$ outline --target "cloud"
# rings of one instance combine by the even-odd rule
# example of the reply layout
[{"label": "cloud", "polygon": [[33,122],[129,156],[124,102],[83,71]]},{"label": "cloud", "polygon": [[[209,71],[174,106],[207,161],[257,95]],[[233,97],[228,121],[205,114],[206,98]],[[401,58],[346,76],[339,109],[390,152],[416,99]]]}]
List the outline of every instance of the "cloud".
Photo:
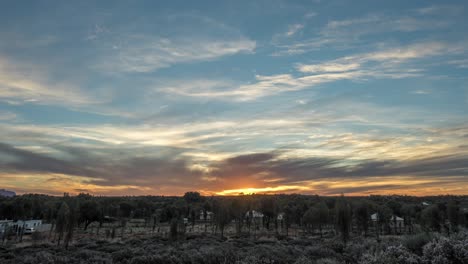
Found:
[{"label": "cloud", "polygon": [[286,36],[290,37],[291,36],[295,35],[297,33],[302,29],[304,28],[304,25],[302,24],[293,24],[288,27],[288,31],[286,32]]},{"label": "cloud", "polygon": [[296,55],[318,50],[328,46],[338,50],[349,49],[358,45],[361,47],[368,45],[366,41],[369,37],[392,33],[406,33],[422,31],[432,31],[448,27],[453,23],[449,21],[444,17],[429,17],[419,12],[409,12],[411,13],[398,15],[382,14],[371,14],[358,18],[353,18],[329,21],[320,29],[313,34],[311,38],[298,40],[291,43],[291,41],[276,42],[275,45],[277,49],[273,55],[275,56]]},{"label": "cloud", "polygon": [[[388,159],[376,160],[370,159],[348,162],[352,157],[343,158],[329,157],[292,157],[285,150],[269,152],[239,155],[210,163],[211,170],[198,170],[190,166],[192,161],[179,154],[156,156],[134,156],[135,149],[122,148],[118,149],[82,148],[56,146],[64,155],[60,158],[52,157],[50,153],[36,153],[28,150],[24,150],[5,144],[0,144],[0,153],[1,158],[0,169],[1,181],[7,185],[15,184],[31,191],[49,186],[51,192],[60,192],[63,188],[86,189],[98,194],[110,194],[132,189],[135,194],[181,194],[186,191],[197,189],[220,194],[232,194],[242,192],[291,192],[333,194],[343,192],[362,193],[363,191],[376,192],[389,188],[394,192],[401,192],[403,188],[433,188],[446,187],[446,192],[456,190],[455,182],[463,182],[468,176],[466,168],[468,154],[461,154],[411,159]],[[26,182],[33,180],[40,185],[32,186]]]},{"label": "cloud", "polygon": [[72,84],[64,82],[58,82],[50,80],[47,73],[44,69],[34,65],[29,65],[12,61],[3,56],[0,56],[0,100],[14,101],[18,100],[23,103],[51,104],[79,106],[96,104],[96,100],[86,94],[83,90]]},{"label": "cloud", "polygon": [[18,118],[17,114],[16,114],[12,112],[10,112],[0,111],[0,121],[10,121],[18,119]]},{"label": "cloud", "polygon": [[256,46],[256,42],[244,36],[237,30],[212,19],[202,16],[190,14],[174,14],[159,22],[161,26],[166,25],[171,31],[154,32],[131,24],[124,28],[115,28],[108,38],[97,41],[96,45],[107,50],[107,54],[99,59],[96,68],[104,73],[128,73],[135,72],[140,73],[153,72],[159,69],[169,67],[177,64],[210,61],[241,53],[254,53]]},{"label": "cloud", "polygon": [[333,72],[341,72],[353,70],[357,69],[361,66],[357,63],[342,64],[338,63],[322,63],[324,64],[314,65],[307,65],[301,64],[297,66],[297,70],[301,72],[308,73],[314,73]]},{"label": "cloud", "polygon": [[[457,188],[455,183],[466,180],[467,173],[466,169],[467,155],[433,157],[424,159],[406,160],[364,160],[349,165],[341,159],[316,157],[306,158],[282,158],[280,153],[268,153],[242,156],[230,159],[218,164],[213,173],[222,182],[231,183],[229,187],[218,194],[233,194],[241,192],[304,192],[309,193],[313,192],[329,194],[338,194],[342,192],[361,193],[365,191],[369,193],[377,193],[388,188],[395,193],[407,188],[415,188],[414,193],[423,194],[421,185],[426,184],[425,188],[444,187],[450,187],[444,190],[446,194],[456,189],[458,193],[463,193],[463,189]],[[274,183],[276,187],[272,187],[270,179],[274,179]],[[244,186],[254,186],[249,188]]]},{"label": "cloud", "polygon": [[[87,189],[99,194],[116,194],[120,191],[138,194],[181,194],[186,191],[196,189],[209,193],[265,192],[338,193],[342,191],[360,193],[364,192],[359,186],[368,186],[368,192],[385,190],[399,192],[404,188],[428,189],[438,186],[457,192],[453,183],[467,177],[468,148],[460,143],[468,136],[467,127],[431,128],[404,126],[403,134],[385,136],[369,129],[369,134],[341,133],[317,126],[330,122],[336,125],[339,119],[297,118],[293,116],[289,119],[237,121],[185,124],[172,127],[164,126],[129,127],[115,126],[76,127],[2,126],[0,137],[15,144],[0,144],[0,169],[4,182],[21,184],[21,178],[11,180],[14,175],[36,175],[40,190],[45,188],[44,180],[56,178],[72,182],[73,189]],[[259,137],[268,144],[269,150],[258,144]],[[24,188],[30,190],[34,187],[25,183]],[[387,116],[396,115],[386,112],[381,114]],[[287,139],[284,144],[279,144],[283,139]],[[398,128],[388,123],[394,130]],[[368,109],[364,112],[376,112]],[[378,125],[368,121],[373,126]]]},{"label": "cloud", "polygon": [[207,80],[198,80],[186,82],[181,82],[177,85],[161,88],[162,92],[192,97],[211,98],[217,98],[234,101],[246,101],[290,91],[298,91],[326,83],[343,80],[362,81],[379,78],[392,79],[397,79],[420,76],[424,73],[422,69],[403,64],[436,56],[461,54],[465,48],[456,42],[452,44],[440,42],[423,42],[410,45],[384,49],[371,52],[347,56],[316,64],[296,64],[296,70],[304,75],[295,74],[256,75],[254,82],[247,84],[240,84],[233,82],[218,80],[211,81]]},{"label": "cloud", "polygon": [[173,39],[142,36],[132,36],[129,40],[132,44],[124,47],[120,47],[116,50],[117,54],[114,58],[110,58],[104,63],[97,67],[110,72],[152,72],[161,68],[169,67],[175,64],[215,60],[221,57],[233,55],[239,53],[250,53],[254,51],[256,45],[255,41],[243,38],[226,40],[216,39]]},{"label": "cloud", "polygon": [[421,90],[421,89],[419,90],[415,90],[411,92],[412,94],[423,95],[431,94],[431,91],[425,90]]},{"label": "cloud", "polygon": [[449,5],[433,5],[429,6],[417,9],[416,12],[422,15],[436,15],[449,16],[458,15],[462,13],[464,8],[463,6]]}]

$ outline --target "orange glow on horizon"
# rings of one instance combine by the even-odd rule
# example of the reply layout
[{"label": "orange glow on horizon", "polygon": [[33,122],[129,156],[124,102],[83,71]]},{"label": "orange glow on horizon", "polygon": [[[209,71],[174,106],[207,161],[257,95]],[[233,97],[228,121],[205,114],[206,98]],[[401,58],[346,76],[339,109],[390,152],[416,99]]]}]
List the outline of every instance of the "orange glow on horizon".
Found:
[{"label": "orange glow on horizon", "polygon": [[[334,178],[296,182],[289,184],[279,184],[275,186],[276,181],[261,181],[251,184],[244,183],[245,188],[239,188],[240,182],[231,183],[229,188],[212,186],[206,189],[195,189],[185,186],[168,185],[164,186],[158,185],[149,186],[129,185],[106,185],[104,181],[97,178],[59,174],[8,174],[0,173],[0,186],[21,193],[42,193],[52,195],[60,195],[66,192],[74,195],[80,192],[86,192],[95,195],[111,196],[140,195],[156,195],[179,196],[189,191],[197,191],[206,196],[214,195],[227,196],[258,194],[311,194],[335,196],[343,193],[348,196],[389,195],[409,195],[416,196],[439,195],[466,195],[466,179],[461,176],[455,177],[436,178],[412,176],[376,177],[356,178]],[[226,186],[230,184],[225,182]]]}]

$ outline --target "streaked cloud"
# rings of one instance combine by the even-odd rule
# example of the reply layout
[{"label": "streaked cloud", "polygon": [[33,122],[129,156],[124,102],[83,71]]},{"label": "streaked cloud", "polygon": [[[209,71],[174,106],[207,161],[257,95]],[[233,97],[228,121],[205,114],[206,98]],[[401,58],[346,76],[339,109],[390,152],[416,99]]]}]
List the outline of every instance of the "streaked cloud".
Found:
[{"label": "streaked cloud", "polygon": [[[274,53],[275,56],[295,55],[317,50],[325,46],[332,46],[338,49],[349,49],[358,45],[366,45],[366,39],[372,36],[377,36],[385,34],[391,34],[395,32],[408,33],[423,31],[432,31],[449,27],[452,22],[444,14],[452,11],[453,6],[444,8],[433,6],[414,11],[410,10],[401,14],[395,15],[380,13],[369,14],[362,17],[328,21],[321,29],[313,32],[312,37],[289,43],[276,43],[279,50]],[[439,12],[439,16],[430,16],[430,12]],[[452,13],[453,16],[459,16],[461,12]]]},{"label": "streaked cloud", "polygon": [[48,73],[44,71],[45,69],[36,65],[31,65],[19,63],[6,58],[5,56],[0,56],[0,100],[7,100],[23,102],[31,102],[41,104],[53,104],[72,105],[76,106],[83,105],[91,105],[97,101],[81,89],[73,84],[65,82],[57,82],[53,81],[48,78]]},{"label": "streaked cloud", "polygon": [[255,82],[248,84],[240,84],[227,81],[197,80],[179,84],[174,87],[166,87],[161,90],[165,92],[191,97],[218,98],[239,101],[253,100],[262,97],[290,91],[296,91],[316,86],[320,84],[343,80],[364,80],[371,78],[396,79],[421,76],[424,70],[420,65],[414,66],[402,65],[403,63],[435,56],[462,54],[466,48],[461,44],[451,44],[440,42],[430,42],[428,43],[418,43],[406,46],[385,49],[367,53],[352,55],[316,64],[297,64],[296,70],[307,75],[280,74],[267,76],[255,75]]},{"label": "streaked cloud", "polygon": [[399,3],[385,7],[365,2],[351,4],[341,1],[310,3],[221,2],[214,5],[199,3],[184,5],[152,1],[111,5],[55,3],[53,9],[45,5],[32,6],[19,2],[9,2],[0,12],[0,119],[0,186],[20,192],[40,192],[52,194],[87,192],[101,195],[178,194],[195,189],[207,195],[234,195],[240,193],[299,193],[333,195],[343,193],[354,195],[379,194],[466,194],[468,146],[466,64],[467,55],[466,4],[454,0],[441,5]]},{"label": "streaked cloud", "polygon": [[133,44],[126,46],[116,48],[116,56],[99,65],[98,68],[112,72],[150,72],[179,63],[186,63],[213,60],[225,56],[233,55],[237,53],[250,53],[254,51],[256,46],[256,42],[248,39],[216,40],[218,39],[180,39],[174,40],[162,38],[153,38],[145,36],[132,36],[128,41]]},{"label": "streaked cloud", "polygon": [[[174,31],[180,31],[178,36],[167,36],[167,33],[153,34],[142,29],[135,27],[130,33],[125,27],[115,29],[107,39],[95,39],[98,46],[106,47],[108,55],[101,58],[97,63],[96,68],[107,73],[148,73],[180,63],[190,63],[210,61],[240,53],[254,53],[256,46],[256,41],[249,39],[236,30],[220,22],[204,16],[189,14],[175,14],[160,22],[170,26],[177,21],[181,21],[183,25],[174,26]],[[98,27],[94,31],[104,32],[104,28]]]},{"label": "streaked cloud", "polygon": [[290,37],[290,36],[294,35],[298,32],[303,28],[304,28],[304,25],[302,24],[293,24],[288,27],[288,31],[286,32],[286,36]]}]

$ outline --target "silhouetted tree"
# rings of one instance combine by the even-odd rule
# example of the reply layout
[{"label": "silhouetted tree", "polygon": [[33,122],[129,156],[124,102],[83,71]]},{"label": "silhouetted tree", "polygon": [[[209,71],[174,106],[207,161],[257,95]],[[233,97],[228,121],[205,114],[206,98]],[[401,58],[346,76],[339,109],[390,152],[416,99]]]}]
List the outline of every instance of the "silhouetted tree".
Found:
[{"label": "silhouetted tree", "polygon": [[197,192],[186,192],[183,197],[188,204],[193,203],[197,203],[202,202],[203,197]]},{"label": "silhouetted tree", "polygon": [[58,235],[57,245],[60,245],[60,243],[66,230],[67,226],[70,216],[70,211],[68,205],[64,202],[63,201],[58,211],[56,221],[56,226],[55,230]]},{"label": "silhouetted tree", "polygon": [[423,225],[428,229],[430,229],[434,231],[440,232],[442,219],[441,213],[438,206],[436,205],[431,205],[423,210],[421,214]]},{"label": "silhouetted tree", "polygon": [[78,207],[77,200],[75,199],[70,199],[68,205],[69,203],[69,211],[67,223],[66,228],[66,232],[67,232],[64,240],[65,248],[67,249],[69,245],[73,238],[74,230],[78,216],[78,212],[77,211]]},{"label": "silhouetted tree", "polygon": [[370,217],[368,204],[366,202],[362,202],[357,205],[357,206],[354,211],[355,219],[356,219],[356,223],[361,233],[364,232],[364,235],[367,236],[368,229],[369,225],[369,219]]},{"label": "silhouetted tree", "polygon": [[336,220],[337,228],[339,232],[344,243],[348,242],[351,225],[351,209],[349,204],[343,194],[337,201],[336,206]]},{"label": "silhouetted tree", "polygon": [[460,218],[460,209],[458,203],[455,201],[453,200],[449,202],[447,208],[448,219],[450,223],[450,230],[453,232],[457,232],[458,230],[458,226],[460,222],[459,220]]},{"label": "silhouetted tree", "polygon": [[99,221],[101,216],[101,211],[97,202],[92,200],[88,200],[81,204],[79,209],[80,217],[80,221],[85,223],[84,224],[84,230],[87,230],[88,227],[92,222]]}]

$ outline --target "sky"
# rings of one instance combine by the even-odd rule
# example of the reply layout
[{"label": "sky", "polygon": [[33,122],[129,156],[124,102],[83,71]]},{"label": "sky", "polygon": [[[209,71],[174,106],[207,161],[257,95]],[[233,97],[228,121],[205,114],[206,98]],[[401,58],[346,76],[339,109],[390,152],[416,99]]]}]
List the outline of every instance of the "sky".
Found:
[{"label": "sky", "polygon": [[226,1],[45,1],[6,1],[0,10],[0,187],[22,193],[42,193],[56,195],[85,192],[96,195],[181,195],[188,191],[198,191],[205,195],[231,195],[255,193],[292,193],[330,195],[406,194],[415,195],[468,194],[468,1],[342,1],[284,1],[278,0]]}]

